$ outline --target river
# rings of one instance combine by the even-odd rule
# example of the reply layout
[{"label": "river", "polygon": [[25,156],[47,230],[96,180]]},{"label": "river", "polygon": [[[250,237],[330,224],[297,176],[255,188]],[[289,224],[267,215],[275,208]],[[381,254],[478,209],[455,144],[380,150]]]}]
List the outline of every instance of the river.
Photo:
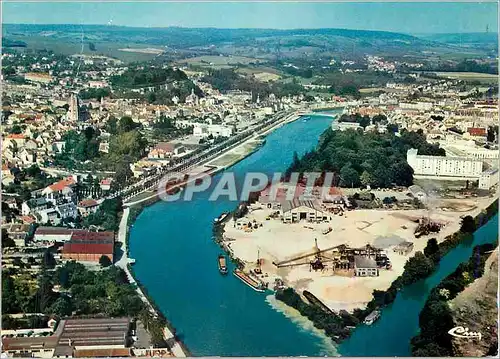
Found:
[{"label": "river", "polygon": [[[225,211],[232,211],[238,203],[221,196],[215,203],[207,201],[211,191],[205,191],[190,201],[158,202],[142,211],[131,229],[130,238],[130,256],[136,260],[134,271],[138,280],[146,287],[149,294],[176,329],[179,335],[194,356],[216,355],[225,356],[314,356],[335,355],[335,349],[330,340],[318,331],[308,330],[313,327],[300,318],[294,311],[286,309],[264,294],[255,292],[232,275],[220,276],[217,266],[217,257],[221,250],[212,239],[212,229],[213,219]],[[227,170],[235,173],[236,183],[241,183],[245,173],[255,171],[271,174],[276,171],[283,172],[292,161],[294,150],[300,155],[316,146],[320,134],[331,124],[332,118],[325,116],[314,116],[306,121],[301,119],[277,129],[266,137],[266,142],[260,149]],[[214,179],[221,178],[219,173]]]},{"label": "river", "polygon": [[[177,330],[179,336],[194,356],[313,356],[338,355],[336,347],[305,318],[301,318],[293,309],[285,307],[269,295],[255,292],[231,275],[221,276],[218,271],[216,261],[221,249],[211,240],[213,219],[225,211],[232,211],[237,204],[222,196],[215,202],[207,201],[211,191],[205,191],[194,197],[192,201],[180,201],[172,203],[158,202],[142,211],[131,229],[130,238],[130,256],[135,259],[134,272],[161,310]],[[494,235],[498,236],[498,218],[496,217],[477,232],[473,244],[459,246],[444,257],[436,273],[426,280],[409,287],[399,293],[394,303],[385,309],[379,321],[370,327],[360,326],[338,349],[341,355],[362,356],[380,355],[384,356],[409,355],[408,341],[418,330],[418,315],[430,290],[455,269],[458,263],[467,260],[471,253],[473,245],[494,240]],[[259,150],[227,170],[234,172],[238,185],[247,172],[257,171],[269,174],[284,171],[291,162],[294,150],[301,154],[315,147],[319,136],[331,124],[331,117],[314,116],[306,121],[301,119],[277,129],[266,137],[266,143]]]}]

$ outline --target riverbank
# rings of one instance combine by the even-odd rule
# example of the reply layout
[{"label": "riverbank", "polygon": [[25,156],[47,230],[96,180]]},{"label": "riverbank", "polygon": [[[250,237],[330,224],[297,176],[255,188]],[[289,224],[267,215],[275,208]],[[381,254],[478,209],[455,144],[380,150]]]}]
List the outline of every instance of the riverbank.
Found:
[{"label": "riverbank", "polygon": [[[240,143],[229,147],[228,150],[207,161],[201,161],[198,166],[180,173],[195,175],[204,172],[211,175],[214,175],[225,169],[235,165],[236,164],[258,150],[265,141],[265,137],[277,129],[285,125],[293,122],[302,117],[302,111],[297,110],[271,126],[260,131]],[[124,206],[129,207],[146,202],[150,205],[159,199],[157,191],[146,191],[136,196],[129,198],[124,202]],[[186,183],[172,187],[173,188],[182,187]]]},{"label": "riverbank", "polygon": [[[497,324],[498,309],[496,304],[498,280],[498,239],[494,242],[475,246],[473,250],[474,255],[466,262],[459,265],[457,269],[443,280],[437,287],[433,288],[420,314],[420,333],[411,340],[413,356],[473,356],[478,357],[495,355],[498,347]],[[481,337],[475,339],[471,338],[467,340],[451,336],[449,331],[459,326],[468,329],[470,333],[480,333]]]}]

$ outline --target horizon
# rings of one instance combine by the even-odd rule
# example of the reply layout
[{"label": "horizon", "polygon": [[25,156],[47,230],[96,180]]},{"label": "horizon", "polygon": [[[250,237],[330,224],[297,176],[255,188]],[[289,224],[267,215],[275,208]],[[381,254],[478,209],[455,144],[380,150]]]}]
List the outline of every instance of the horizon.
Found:
[{"label": "horizon", "polygon": [[441,34],[474,33],[498,33],[498,2],[432,2],[428,3],[418,2],[381,3],[377,2],[356,3],[304,2],[141,2],[56,2],[52,3],[38,2],[14,2],[2,3],[2,19],[5,25],[106,25],[135,28],[199,28],[232,29],[302,30],[313,29],[342,29],[364,31],[380,31],[407,34]]},{"label": "horizon", "polygon": [[311,27],[283,28],[261,27],[232,27],[200,26],[184,26],[180,25],[158,26],[134,26],[110,24],[94,23],[79,24],[75,23],[38,23],[34,24],[26,23],[3,23],[4,26],[83,26],[103,26],[120,28],[141,29],[166,29],[170,28],[185,29],[205,29],[228,30],[261,30],[284,31],[313,30],[338,30],[359,31],[376,32],[395,33],[412,36],[440,34],[440,35],[453,34],[492,34],[498,36],[498,32],[487,31],[451,32],[416,32],[412,33],[384,30],[372,30],[351,28],[339,27]]}]

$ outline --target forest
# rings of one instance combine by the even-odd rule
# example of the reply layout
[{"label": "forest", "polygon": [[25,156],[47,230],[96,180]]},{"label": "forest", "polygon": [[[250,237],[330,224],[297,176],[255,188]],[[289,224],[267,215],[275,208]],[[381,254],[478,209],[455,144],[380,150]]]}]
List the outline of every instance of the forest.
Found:
[{"label": "forest", "polygon": [[413,184],[413,170],[406,161],[407,149],[416,148],[419,154],[426,155],[445,156],[444,150],[427,142],[422,132],[417,132],[402,130],[399,137],[392,133],[364,132],[360,130],[333,131],[330,127],[322,135],[317,148],[307,153],[300,159],[295,152],[292,164],[287,171],[287,175],[293,172],[303,173],[308,172],[334,172],[337,176],[337,185],[341,187],[355,187],[388,188],[394,186],[409,186]]}]

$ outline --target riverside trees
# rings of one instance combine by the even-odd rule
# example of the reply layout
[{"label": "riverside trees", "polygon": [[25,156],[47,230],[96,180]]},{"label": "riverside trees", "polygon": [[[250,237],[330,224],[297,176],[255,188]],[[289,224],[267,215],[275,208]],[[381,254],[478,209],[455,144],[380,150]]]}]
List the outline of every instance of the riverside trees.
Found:
[{"label": "riverside trees", "polygon": [[287,170],[287,174],[294,172],[334,172],[339,174],[337,182],[333,184],[345,187],[354,187],[365,186],[387,188],[394,185],[409,186],[413,184],[413,171],[406,161],[406,151],[411,148],[417,148],[420,154],[444,156],[444,150],[435,145],[428,144],[423,133],[403,131],[399,137],[392,133],[364,132],[355,130],[335,131],[328,129],[323,133],[316,149],[305,154],[300,159],[295,154],[292,164]]}]

